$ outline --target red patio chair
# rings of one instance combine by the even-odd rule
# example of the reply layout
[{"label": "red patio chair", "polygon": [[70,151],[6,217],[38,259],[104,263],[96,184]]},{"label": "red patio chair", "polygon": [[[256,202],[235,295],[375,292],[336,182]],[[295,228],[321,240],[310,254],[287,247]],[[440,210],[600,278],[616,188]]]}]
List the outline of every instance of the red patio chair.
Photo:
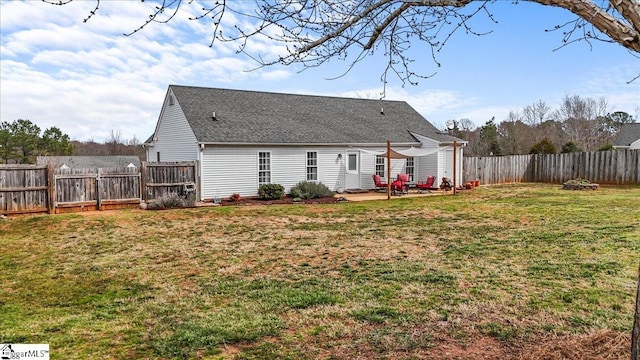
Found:
[{"label": "red patio chair", "polygon": [[395,194],[399,192],[401,194],[400,195],[408,193],[408,186],[407,182],[409,181],[409,175],[407,174],[398,174],[397,179],[391,183],[391,191]]},{"label": "red patio chair", "polygon": [[435,176],[428,176],[425,182],[420,182],[416,183],[417,193],[421,193],[424,191],[431,193],[431,189],[433,188],[435,180]]},{"label": "red patio chair", "polygon": [[380,176],[376,174],[374,174],[373,177],[375,188],[376,191],[384,190],[386,191],[388,184],[382,181]]}]

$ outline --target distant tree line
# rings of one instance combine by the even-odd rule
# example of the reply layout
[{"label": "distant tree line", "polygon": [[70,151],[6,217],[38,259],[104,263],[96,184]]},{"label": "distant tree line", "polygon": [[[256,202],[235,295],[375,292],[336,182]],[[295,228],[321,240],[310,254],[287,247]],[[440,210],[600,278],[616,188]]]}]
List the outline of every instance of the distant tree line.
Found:
[{"label": "distant tree line", "polygon": [[37,156],[68,156],[72,155],[81,156],[133,155],[139,156],[144,161],[146,157],[145,151],[140,145],[140,141],[135,137],[126,141],[120,132],[111,131],[110,138],[103,143],[98,143],[92,140],[86,141],[73,141],[57,127],[52,127],[42,131],[39,126],[26,119],[19,119],[12,122],[0,122],[0,161],[5,164],[35,164]]},{"label": "distant tree line", "polygon": [[446,133],[468,141],[469,145],[465,150],[465,155],[473,156],[510,155],[540,153],[561,153],[587,151],[610,150],[622,124],[633,123],[638,120],[628,113],[619,111],[609,112],[607,102],[604,98],[597,99],[583,98],[577,95],[565,96],[558,109],[553,110],[542,100],[525,107],[522,111],[510,112],[507,119],[499,123],[493,118],[477,129],[471,119],[449,120]]},{"label": "distant tree line", "polygon": [[10,123],[5,121],[0,124],[0,157],[5,164],[9,163],[26,164],[35,162],[37,156],[46,155],[72,155],[74,148],[70,142],[69,136],[65,134],[57,127],[52,127],[41,132],[40,127],[28,120],[23,119],[19,119]]},{"label": "distant tree line", "polygon": [[146,161],[146,150],[141,146],[142,142],[134,135],[132,139],[125,139],[120,131],[115,131],[111,130],[109,139],[101,143],[95,141],[91,139],[86,141],[72,141],[74,148],[74,155],[79,156],[97,156],[120,155],[134,155],[139,157],[142,161]]}]

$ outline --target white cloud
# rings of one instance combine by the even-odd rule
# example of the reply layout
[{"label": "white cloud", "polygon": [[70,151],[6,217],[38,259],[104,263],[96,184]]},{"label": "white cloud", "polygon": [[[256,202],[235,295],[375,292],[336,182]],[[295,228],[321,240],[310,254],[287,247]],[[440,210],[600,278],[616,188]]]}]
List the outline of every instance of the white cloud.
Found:
[{"label": "white cloud", "polygon": [[[63,10],[73,18],[87,15],[92,6],[55,7],[40,3],[2,3],[2,40],[0,113],[2,121],[12,121],[21,118],[30,119],[42,128],[57,126],[74,139],[83,140],[91,138],[99,141],[107,139],[111,130],[120,131],[126,137],[145,139],[153,130],[168,84],[180,84],[214,86],[218,84],[236,84],[245,79],[281,80],[289,76],[287,71],[270,69],[254,72],[243,71],[256,66],[246,58],[220,57],[219,54],[233,53],[231,44],[219,43],[213,49],[204,44],[202,36],[194,38],[191,32],[205,33],[206,29],[200,22],[189,21],[185,15],[168,24],[155,24],[130,37],[120,35],[128,28],[135,29],[149,13],[149,9],[118,3],[117,7],[108,2],[103,2],[98,14],[85,24],[60,16]],[[40,19],[40,23],[29,21],[29,26],[22,26],[25,20]],[[162,43],[155,40],[157,36],[171,39]]]},{"label": "white cloud", "polygon": [[[120,131],[126,138],[137,137],[145,140],[154,129],[167,86],[177,84],[325,95],[379,98],[382,86],[378,79],[383,67],[377,58],[370,58],[369,67],[357,67],[343,78],[333,81],[323,80],[329,76],[343,73],[349,65],[338,59],[315,69],[298,74],[299,66],[285,67],[277,66],[255,70],[257,64],[245,56],[236,54],[239,44],[219,42],[209,47],[213,29],[211,18],[193,22],[187,18],[197,15],[204,2],[187,6],[168,24],[152,23],[142,31],[128,37],[121,35],[139,27],[152,11],[155,2],[101,1],[98,14],[85,23],[81,22],[95,6],[94,1],[74,1],[64,6],[52,6],[39,1],[0,1],[0,120],[5,122],[27,117],[43,128],[57,126],[74,138],[101,140],[107,139],[111,130]],[[473,75],[462,76],[449,72],[421,82],[421,87],[388,85],[384,99],[406,101],[436,126],[443,127],[445,120],[468,118],[480,126],[494,115],[498,121],[503,121],[511,110],[518,110],[540,98],[546,101],[560,101],[564,93],[607,98],[612,109],[634,113],[640,98],[640,79],[630,85],[623,84],[638,74],[637,61],[618,66],[614,58],[610,60],[612,66],[581,74],[578,81],[548,83],[536,89],[540,94],[529,91],[538,74],[529,74],[523,69],[517,74],[496,74],[489,84],[474,83]],[[255,37],[248,45],[251,52],[270,60],[286,53],[286,48],[263,37]],[[241,24],[241,19],[228,12],[224,32],[230,33],[229,24]],[[239,2],[236,7],[254,6]],[[462,70],[469,70],[469,64]]]},{"label": "white cloud", "polygon": [[[477,98],[469,97],[465,97],[460,93],[454,91],[448,90],[431,89],[427,90],[420,90],[414,87],[405,87],[387,86],[384,96],[384,100],[396,100],[405,101],[415,109],[434,125],[441,128],[447,120],[466,118],[474,119],[478,116],[484,116],[492,110],[490,109],[482,109]],[[341,96],[358,97],[377,99],[382,97],[381,88],[368,88],[342,93]],[[477,110],[470,111],[468,110],[478,108]]]},{"label": "white cloud", "polygon": [[580,85],[578,89],[575,89],[575,93],[587,97],[598,98],[603,97],[607,99],[610,111],[625,111],[633,116],[637,108],[640,108],[640,77],[633,82],[627,83],[640,74],[640,66],[624,65],[618,65],[612,64],[610,67],[598,69],[590,74]]},{"label": "white cloud", "polygon": [[283,80],[288,78],[292,75],[290,71],[280,70],[274,70],[272,71],[266,71],[261,73],[261,79],[266,81],[270,81]]}]

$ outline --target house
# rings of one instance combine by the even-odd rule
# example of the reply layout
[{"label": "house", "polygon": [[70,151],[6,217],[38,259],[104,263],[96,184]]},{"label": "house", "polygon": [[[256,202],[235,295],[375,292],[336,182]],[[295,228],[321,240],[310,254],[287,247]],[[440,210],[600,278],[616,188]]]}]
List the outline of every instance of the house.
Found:
[{"label": "house", "polygon": [[[148,161],[196,161],[200,178],[198,191],[201,199],[229,196],[235,192],[243,196],[256,196],[260,185],[270,183],[283,184],[286,192],[302,180],[318,181],[339,192],[348,189],[374,189],[373,174],[379,173],[385,179],[389,165],[393,178],[399,173],[409,173],[414,181],[424,181],[428,175],[453,178],[453,143],[457,140],[457,174],[462,174],[462,148],[467,142],[442,133],[405,102],[249,91],[169,85],[154,133],[145,143]],[[388,140],[395,155],[388,165],[385,155]],[[457,176],[460,185],[462,176]]]},{"label": "house", "polygon": [[140,168],[141,162],[138,156],[38,156],[36,160],[38,165],[52,165],[57,169],[87,169],[110,168],[122,168],[126,167],[131,168]]},{"label": "house", "polygon": [[640,149],[640,123],[629,123],[622,125],[613,145],[613,149]]}]

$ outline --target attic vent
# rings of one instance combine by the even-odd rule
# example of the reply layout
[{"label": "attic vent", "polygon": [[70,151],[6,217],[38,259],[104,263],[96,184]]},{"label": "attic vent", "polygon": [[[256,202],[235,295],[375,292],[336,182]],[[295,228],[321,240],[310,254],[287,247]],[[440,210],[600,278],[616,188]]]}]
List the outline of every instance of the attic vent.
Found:
[{"label": "attic vent", "polygon": [[168,104],[171,106],[174,105],[175,100],[174,99],[173,95],[169,95],[169,100]]},{"label": "attic vent", "polygon": [[215,110],[213,113],[212,111],[212,120],[216,121],[217,119]]}]

